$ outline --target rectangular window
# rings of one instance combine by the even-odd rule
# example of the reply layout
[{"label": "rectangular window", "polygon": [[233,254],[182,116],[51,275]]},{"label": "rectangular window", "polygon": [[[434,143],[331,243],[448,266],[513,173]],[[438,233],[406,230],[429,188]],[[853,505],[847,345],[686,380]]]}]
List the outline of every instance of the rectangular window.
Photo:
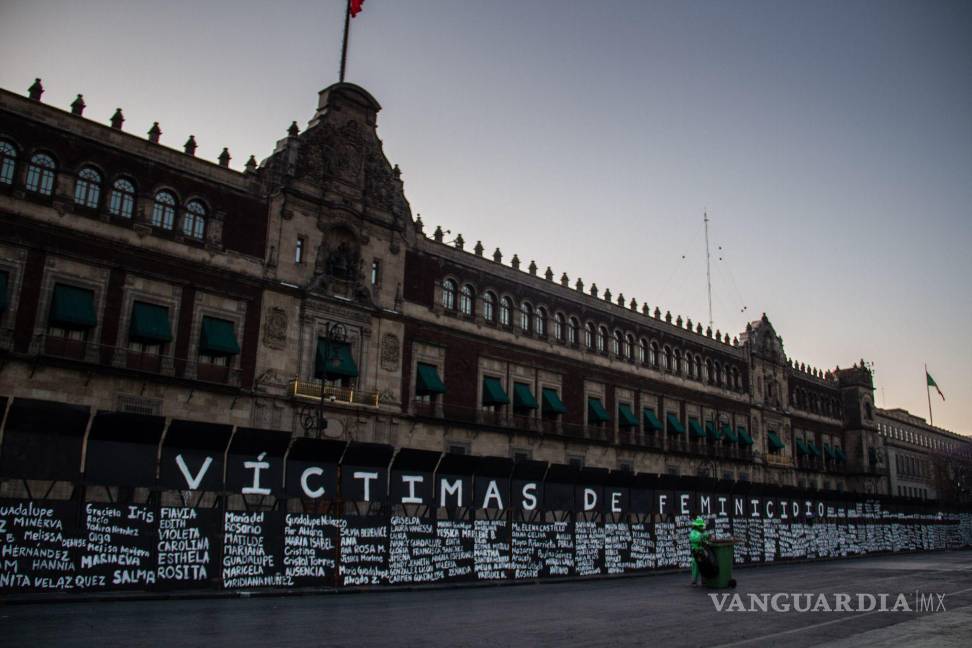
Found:
[{"label": "rectangular window", "polygon": [[512,453],[512,457],[514,461],[525,461],[531,459],[531,450],[514,449]]},{"label": "rectangular window", "polygon": [[371,266],[371,276],[370,278],[372,286],[378,286],[380,281],[380,259],[374,259]]},{"label": "rectangular window", "polygon": [[303,262],[303,258],[304,238],[300,236],[296,239],[295,252],[295,257],[294,259],[296,264],[300,264]]}]

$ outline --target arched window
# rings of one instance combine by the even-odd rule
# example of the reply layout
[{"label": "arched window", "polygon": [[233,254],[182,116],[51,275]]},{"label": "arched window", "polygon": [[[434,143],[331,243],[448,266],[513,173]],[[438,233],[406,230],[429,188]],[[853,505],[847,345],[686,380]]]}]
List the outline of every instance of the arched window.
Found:
[{"label": "arched window", "polygon": [[109,197],[109,212],[114,215],[129,219],[133,218],[135,195],[135,189],[132,183],[126,179],[119,179],[114,182],[112,190]]},{"label": "arched window", "polygon": [[55,164],[53,159],[49,155],[38,153],[31,157],[28,166],[26,181],[26,189],[35,193],[48,196],[52,195],[54,186],[55,176]]},{"label": "arched window", "polygon": [[728,387],[729,385],[728,380],[727,367],[723,366],[720,373],[720,385]]},{"label": "arched window", "polygon": [[535,327],[534,326],[536,336],[545,336],[547,331],[547,314],[545,308],[539,307],[536,312],[536,316],[534,321]]},{"label": "arched window", "polygon": [[578,343],[579,322],[574,316],[569,319],[567,334],[567,343],[575,347]]},{"label": "arched window", "polygon": [[713,384],[714,382],[712,362],[708,359],[706,359],[705,364],[705,381],[709,384]]},{"label": "arched window", "polygon": [[175,207],[177,203],[174,195],[171,192],[163,191],[156,192],[151,220],[153,226],[168,230],[172,230],[174,226],[175,216]]},{"label": "arched window", "polygon": [[183,234],[201,241],[204,237],[206,216],[206,208],[199,200],[192,200],[186,206],[186,212],[183,221]]},{"label": "arched window", "polygon": [[702,361],[702,356],[695,356],[695,376],[697,380],[703,380]]},{"label": "arched window", "polygon": [[457,286],[456,282],[451,279],[446,279],[442,285],[442,306],[447,310],[456,310],[456,300]]},{"label": "arched window", "polygon": [[648,360],[648,345],[646,339],[640,339],[638,349],[638,359],[641,364],[646,364]]},{"label": "arched window", "polygon": [[495,322],[495,316],[496,298],[494,293],[488,291],[484,294],[483,303],[483,317],[488,322]]},{"label": "arched window", "polygon": [[512,327],[512,312],[513,308],[511,299],[508,297],[503,297],[500,303],[500,322],[502,326],[508,327]]},{"label": "arched window", "polygon": [[78,175],[75,186],[75,203],[80,206],[95,209],[98,207],[101,190],[101,176],[94,168],[86,167],[81,170]]},{"label": "arched window", "polygon": [[616,357],[621,357],[622,353],[623,343],[623,335],[620,331],[616,331],[612,339],[612,355]]},{"label": "arched window", "polygon": [[473,307],[474,293],[473,288],[467,284],[461,288],[459,303],[459,309],[461,314],[467,316],[471,316],[473,312]]},{"label": "arched window", "polygon": [[657,369],[659,365],[659,348],[657,342],[652,342],[650,346],[650,364],[652,367]]},{"label": "arched window", "polygon": [[733,366],[732,371],[732,383],[733,387],[737,390],[741,389],[739,369]]},{"label": "arched window", "polygon": [[597,351],[600,353],[607,353],[606,347],[608,334],[605,327],[602,326],[598,328],[596,341],[597,345]]},{"label": "arched window", "polygon": [[722,384],[723,371],[720,363],[716,362],[714,365],[714,377],[713,375],[714,380],[717,385],[721,386]]},{"label": "arched window", "polygon": [[664,367],[666,371],[671,372],[674,370],[674,359],[672,350],[667,344],[664,348]]},{"label": "arched window", "polygon": [[632,361],[634,360],[634,340],[633,336],[629,334],[625,337],[624,355],[627,360]]},{"label": "arched window", "polygon": [[686,353],[685,358],[685,364],[687,377],[690,379],[694,378],[694,368],[693,357],[691,353]]},{"label": "arched window", "polygon": [[0,140],[0,184],[11,185],[15,176],[17,151],[13,144],[4,140]]},{"label": "arched window", "polygon": [[588,350],[594,350],[595,327],[592,323],[588,323],[585,328],[585,345]]},{"label": "arched window", "polygon": [[530,305],[526,302],[521,302],[520,311],[520,327],[522,331],[527,333],[531,330],[532,309]]},{"label": "arched window", "polygon": [[560,313],[556,313],[554,320],[554,336],[558,341],[563,342],[565,341],[565,317]]}]

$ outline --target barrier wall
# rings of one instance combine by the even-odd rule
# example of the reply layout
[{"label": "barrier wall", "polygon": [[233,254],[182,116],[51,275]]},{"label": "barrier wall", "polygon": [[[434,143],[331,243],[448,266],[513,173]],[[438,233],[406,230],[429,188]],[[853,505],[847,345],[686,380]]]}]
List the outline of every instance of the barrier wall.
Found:
[{"label": "barrier wall", "polygon": [[[609,575],[688,566],[688,525],[696,514],[707,518],[714,537],[734,537],[736,563],[836,558],[873,553],[954,549],[972,546],[972,511],[892,499],[863,499],[848,494],[772,489],[748,483],[628,473],[491,457],[469,457],[371,444],[290,438],[290,434],[174,420],[166,430],[161,419],[99,412],[90,421],[76,407],[32,401],[14,401],[5,425],[0,466],[3,491],[28,495],[0,499],[0,593],[221,588],[360,586]],[[69,499],[49,499],[56,492]]]}]

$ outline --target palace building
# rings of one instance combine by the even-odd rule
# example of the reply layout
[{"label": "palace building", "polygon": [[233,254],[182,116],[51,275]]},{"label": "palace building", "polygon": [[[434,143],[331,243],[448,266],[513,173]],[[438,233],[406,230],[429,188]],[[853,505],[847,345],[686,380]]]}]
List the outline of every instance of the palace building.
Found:
[{"label": "palace building", "polygon": [[824,372],[789,359],[778,333],[765,315],[733,336],[586,283],[457,238],[447,243],[440,228],[429,234],[406,200],[401,171],[386,158],[376,128],[380,105],[364,88],[341,82],[320,92],[316,109],[305,129],[294,123],[265,161],[248,160],[242,172],[230,168],[228,150],[214,163],[195,157],[194,137],[178,150],[165,145],[157,122],[144,137],[132,132],[119,109],[108,126],[86,118],[81,96],[66,110],[45,103],[39,80],[26,96],[0,90],[0,395],[9,411],[18,399],[39,409],[58,402],[103,411],[151,414],[173,421],[195,421],[443,452],[533,460],[636,472],[696,476],[824,490],[896,495],[888,481],[889,442],[874,406],[871,375],[864,363]]}]

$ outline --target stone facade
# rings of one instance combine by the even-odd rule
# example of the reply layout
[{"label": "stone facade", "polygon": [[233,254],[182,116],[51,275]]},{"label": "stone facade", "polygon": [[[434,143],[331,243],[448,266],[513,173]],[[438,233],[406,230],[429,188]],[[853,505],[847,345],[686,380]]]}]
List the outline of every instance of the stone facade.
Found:
[{"label": "stone facade", "polygon": [[[73,402],[99,410],[117,410],[434,450],[520,458],[653,473],[673,473],[821,489],[888,494],[886,440],[875,421],[871,376],[863,363],[822,373],[788,359],[780,337],[765,314],[734,338],[619,296],[528,266],[503,264],[501,251],[484,257],[481,243],[467,251],[461,238],[446,244],[439,229],[430,238],[406,201],[400,170],[385,157],[376,128],[379,105],[364,89],[341,83],[320,92],[317,109],[303,133],[294,124],[267,159],[241,173],[10,92],[0,91],[0,139],[8,145],[9,181],[0,182],[0,272],[7,273],[7,305],[0,315],[0,396]],[[97,323],[69,342],[48,320],[56,284],[91,290]],[[135,301],[165,307],[173,335],[148,361],[130,335]],[[322,340],[346,345],[358,376],[317,382]],[[205,318],[229,323],[240,349],[219,362],[201,351]],[[53,160],[51,192],[30,187],[37,154]],[[100,197],[91,206],[78,198],[83,168],[100,175]],[[114,186],[121,179],[134,185],[131,215],[117,214]],[[443,394],[420,394],[420,366],[432,367],[445,386]],[[484,406],[484,382],[496,378],[511,403]],[[158,222],[160,191],[176,197],[172,226]],[[797,445],[841,449],[842,460],[800,456]],[[194,200],[205,207],[205,228],[194,232],[188,206]],[[517,407],[517,384],[525,386],[538,406]],[[547,407],[543,390],[554,392],[567,410],[557,414]],[[590,399],[599,402],[609,420],[595,421]],[[314,412],[324,412],[328,425],[320,429]],[[654,430],[648,409],[663,428]]]}]

